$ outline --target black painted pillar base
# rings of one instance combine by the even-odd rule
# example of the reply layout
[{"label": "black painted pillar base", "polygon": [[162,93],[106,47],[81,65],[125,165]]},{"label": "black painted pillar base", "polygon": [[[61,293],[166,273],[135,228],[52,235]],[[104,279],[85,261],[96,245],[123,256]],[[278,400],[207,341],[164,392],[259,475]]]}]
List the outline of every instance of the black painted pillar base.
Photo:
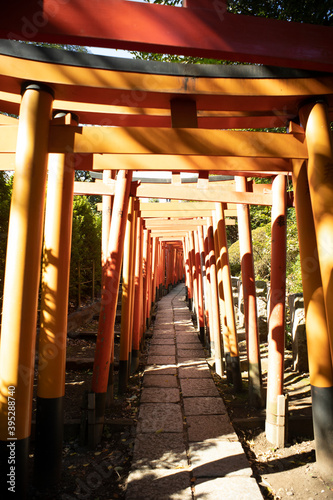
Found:
[{"label": "black painted pillar base", "polygon": [[239,356],[230,356],[230,360],[232,375],[232,381],[234,388],[235,392],[241,392],[242,390],[242,381],[240,365]]},{"label": "black painted pillar base", "polygon": [[233,376],[231,363],[231,359],[230,352],[225,351],[225,361],[226,377],[228,385],[233,383]]},{"label": "black painted pillar base", "polygon": [[319,387],[311,386],[312,402],[312,410],[314,431],[316,454],[316,458],[318,471],[323,480],[333,486],[333,387]]},{"label": "black painted pillar base", "polygon": [[191,312],[192,309],[192,300],[190,297],[188,300],[188,307]]},{"label": "black painted pillar base", "polygon": [[140,351],[138,350],[132,350],[131,368],[131,373],[135,373],[137,370],[139,366],[140,355]]},{"label": "black painted pillar base", "polygon": [[0,481],[0,485],[1,499],[8,500],[6,499],[25,500],[27,497],[29,485],[28,481],[29,475],[29,466],[28,462],[30,437],[24,439],[16,440],[0,441],[0,462],[1,466]]},{"label": "black painted pillar base", "polygon": [[34,477],[34,483],[37,488],[51,487],[60,483],[61,478],[63,438],[64,424],[63,420],[64,416],[64,397],[54,398],[45,398],[37,397],[37,408],[35,440]]},{"label": "black painted pillar base", "polygon": [[204,344],[205,340],[205,328],[204,326],[200,326],[199,331],[199,338],[202,344]]},{"label": "black painted pillar base", "polygon": [[125,393],[127,389],[128,381],[128,367],[129,365],[128,360],[120,360],[119,363],[119,370],[118,389],[118,393],[121,394]]},{"label": "black painted pillar base", "polygon": [[106,400],[105,402],[106,408],[110,408],[112,404],[114,397],[114,363],[110,363],[109,372],[108,384],[106,396]]},{"label": "black painted pillar base", "polygon": [[248,373],[249,375],[249,401],[252,406],[256,408],[260,408],[264,407],[264,400],[262,384],[261,379],[261,366],[257,363],[249,363]]}]

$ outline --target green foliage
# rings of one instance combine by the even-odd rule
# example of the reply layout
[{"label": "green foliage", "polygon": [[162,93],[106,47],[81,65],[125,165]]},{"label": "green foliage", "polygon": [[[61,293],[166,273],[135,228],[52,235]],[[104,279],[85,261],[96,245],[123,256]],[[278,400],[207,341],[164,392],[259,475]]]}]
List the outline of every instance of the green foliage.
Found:
[{"label": "green foliage", "polygon": [[290,21],[308,23],[321,25],[333,25],[333,8],[331,0],[323,0],[319,2],[316,0],[303,0],[303,3],[298,0],[228,0],[228,10],[233,13],[251,15],[271,18]]},{"label": "green foliage", "polygon": [[[286,268],[286,281],[287,293],[295,293],[302,292],[302,286],[300,262],[299,252],[298,235],[295,212],[294,208],[289,208],[287,214],[287,245]],[[259,226],[252,230],[253,253],[255,274],[256,280],[270,280],[271,264],[271,222]],[[232,276],[241,276],[241,268],[239,248],[239,240],[229,247],[229,259]]]},{"label": "green foliage", "polygon": [[92,290],[92,278],[93,260],[95,264],[96,280],[100,286],[101,274],[101,216],[93,210],[91,204],[87,196],[75,196],[73,206],[72,250],[71,255],[70,286],[70,301],[77,302],[79,283],[79,270],[80,270],[82,281],[81,291],[83,296],[91,296]]},{"label": "green foliage", "polygon": [[0,171],[0,304],[1,306],[2,299],[4,280],[6,254],[7,240],[10,205],[11,195],[12,191],[13,177],[5,172]]}]

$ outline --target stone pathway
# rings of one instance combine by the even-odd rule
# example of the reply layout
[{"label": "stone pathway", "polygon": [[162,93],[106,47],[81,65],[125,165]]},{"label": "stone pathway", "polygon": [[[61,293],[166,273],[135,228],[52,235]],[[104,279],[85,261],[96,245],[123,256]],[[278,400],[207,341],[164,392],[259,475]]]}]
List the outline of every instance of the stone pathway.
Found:
[{"label": "stone pathway", "polygon": [[180,284],[159,301],[153,335],[144,376],[132,467],[128,480],[126,500],[262,500],[262,496],[255,480],[245,454],[230,422],[223,401],[218,392],[205,359],[204,351],[192,322],[190,312],[185,302],[185,286]]}]

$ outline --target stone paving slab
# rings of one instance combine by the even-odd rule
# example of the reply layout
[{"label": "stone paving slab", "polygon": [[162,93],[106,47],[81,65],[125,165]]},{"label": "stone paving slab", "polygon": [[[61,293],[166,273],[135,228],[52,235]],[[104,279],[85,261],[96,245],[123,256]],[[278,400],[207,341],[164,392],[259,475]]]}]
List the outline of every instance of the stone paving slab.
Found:
[{"label": "stone paving slab", "polygon": [[185,379],[192,378],[207,378],[211,379],[211,374],[209,369],[206,363],[198,362],[200,363],[194,363],[187,365],[179,366],[178,371],[178,375],[180,379],[185,378]]},{"label": "stone paving slab", "polygon": [[237,436],[231,424],[227,415],[204,415],[200,416],[187,416],[188,434],[189,442],[196,442],[214,438],[223,440],[238,441]]},{"label": "stone paving slab", "polygon": [[186,416],[193,415],[225,415],[227,412],[224,404],[221,397],[190,397],[188,398],[184,398],[184,410]]},{"label": "stone paving slab", "polygon": [[153,339],[172,339],[174,342],[174,337],[175,335],[173,330],[169,330],[171,331],[167,331],[159,332],[159,333],[154,335]]},{"label": "stone paving slab", "polygon": [[177,374],[177,370],[176,366],[167,366],[167,367],[155,365],[147,365],[144,371],[145,375],[149,373],[149,374],[162,375],[175,375]]},{"label": "stone paving slab", "polygon": [[162,402],[169,403],[176,403],[180,402],[180,396],[178,387],[176,388],[172,388],[150,387],[146,387],[141,396],[140,403],[158,403]]},{"label": "stone paving slab", "polygon": [[172,355],[174,356],[176,352],[176,349],[174,345],[153,345],[155,346],[150,346],[149,351],[149,355],[163,356],[168,355]]},{"label": "stone paving slab", "polygon": [[219,393],[216,387],[214,381],[210,378],[205,379],[180,379],[181,390],[184,397],[203,396],[219,396]]},{"label": "stone paving slab", "polygon": [[235,476],[252,477],[252,470],[246,457],[243,448],[239,442],[231,442],[214,439],[190,444],[189,451],[190,457],[190,461],[194,477],[230,477]]},{"label": "stone paving slab", "polygon": [[173,375],[161,375],[149,373],[145,373],[143,381],[143,386],[146,387],[159,387],[178,388],[177,376]]},{"label": "stone paving slab", "polygon": [[136,468],[141,468],[145,467],[166,469],[171,468],[181,468],[188,469],[188,464],[187,455],[182,433],[159,433],[157,434],[141,434],[137,435],[134,448],[132,466]]},{"label": "stone paving slab", "polygon": [[179,343],[177,340],[177,349],[182,350],[197,350],[201,349],[201,353],[203,349],[201,344],[199,340],[196,341],[194,343],[194,341],[186,343]]},{"label": "stone paving slab", "polygon": [[150,345],[152,346],[159,345],[175,345],[175,342],[174,337],[164,336],[154,336],[151,341]]},{"label": "stone paving slab", "polygon": [[190,344],[196,341],[198,338],[197,334],[189,333],[182,333],[182,334],[176,336],[177,345],[182,344]]},{"label": "stone paving slab", "polygon": [[143,470],[139,470],[131,471],[128,481],[128,486],[126,494],[126,500],[192,500],[192,494],[190,486],[190,473],[187,471],[174,469],[170,470],[170,469],[165,470],[161,469]]},{"label": "stone paving slab", "polygon": [[170,432],[177,432],[181,433],[183,430],[183,418],[180,405],[176,403],[145,403],[140,405],[137,428],[138,433]]},{"label": "stone paving slab", "polygon": [[147,364],[150,365],[175,365],[176,361],[175,356],[162,356],[148,355],[148,357]]},{"label": "stone paving slab", "polygon": [[262,500],[262,496],[256,480],[254,478],[240,477],[225,477],[227,478],[204,479],[200,479],[195,483],[194,494],[194,499],[199,500]]},{"label": "stone paving slab", "polygon": [[177,350],[178,357],[185,357],[190,359],[197,358],[205,359],[203,350],[202,348],[198,349],[180,349],[178,345]]}]

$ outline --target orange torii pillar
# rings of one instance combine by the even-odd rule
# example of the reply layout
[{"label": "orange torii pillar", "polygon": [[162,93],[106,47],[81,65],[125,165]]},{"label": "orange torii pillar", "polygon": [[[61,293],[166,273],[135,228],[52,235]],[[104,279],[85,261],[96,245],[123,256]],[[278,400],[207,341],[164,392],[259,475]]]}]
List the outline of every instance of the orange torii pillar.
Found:
[{"label": "orange torii pillar", "polygon": [[[198,277],[195,260],[195,250],[194,235],[194,231],[190,231],[189,234],[189,246],[190,252],[189,252],[191,272],[192,278],[192,283],[193,297],[192,310],[195,314],[198,319],[198,309],[199,311],[198,302]],[[196,324],[199,324],[198,320]]]},{"label": "orange torii pillar", "polygon": [[118,389],[120,394],[126,391],[127,387],[130,367],[130,353],[132,345],[131,338],[132,304],[134,279],[133,278],[133,273],[135,250],[135,245],[134,232],[136,219],[135,215],[134,200],[131,196],[130,200],[124,246],[122,281],[121,319],[120,351],[119,358],[119,384]]},{"label": "orange torii pillar", "polygon": [[[43,267],[39,342],[36,426],[35,443],[34,478],[37,487],[51,487],[60,482],[61,474],[63,431],[63,409],[65,389],[66,351],[68,307],[69,277],[71,250],[72,219],[74,183],[74,156],[70,154],[49,154],[48,175],[45,218]],[[77,124],[77,119],[70,114],[58,113],[53,121],[53,125],[70,125]]]},{"label": "orange torii pillar", "polygon": [[24,89],[21,103],[17,142],[16,163],[9,224],[3,305],[0,353],[0,451],[1,473],[0,486],[3,494],[20,500],[26,498],[28,483],[28,466],[29,444],[31,430],[32,394],[34,375],[38,294],[39,288],[47,163],[49,128],[53,98],[51,89],[42,85],[32,83]]},{"label": "orange torii pillar", "polygon": [[[222,286],[218,286],[220,291],[222,289],[224,300],[226,324],[223,325],[223,338],[225,339],[225,352],[226,370],[230,369],[232,378],[232,382],[236,391],[242,391],[242,381],[239,356],[239,352],[237,334],[233,296],[227,244],[227,238],[224,211],[224,205],[220,203],[216,203],[217,231],[219,249],[219,253],[222,275]],[[226,350],[226,345],[229,349]]]},{"label": "orange torii pillar", "polygon": [[132,172],[124,171],[119,171],[117,176],[115,194],[111,222],[109,243],[108,248],[108,256],[106,264],[106,271],[103,276],[104,280],[102,284],[101,301],[101,307],[95,353],[92,381],[92,390],[95,395],[95,402],[91,401],[91,405],[95,405],[96,424],[100,424],[93,439],[94,444],[99,440],[102,432],[107,391],[108,387],[109,373],[113,369],[114,351],[114,327],[118,298],[125,234],[130,192],[132,177]]},{"label": "orange torii pillar", "polygon": [[[308,180],[317,242],[318,256],[326,314],[327,327],[331,353],[333,359],[333,283],[332,279],[333,267],[333,188],[332,184],[333,172],[333,143],[328,114],[327,104],[323,102],[317,102],[303,107],[300,114],[301,121],[305,129],[309,157],[308,162]],[[332,482],[333,448],[333,387],[327,376],[328,370],[328,357],[326,354],[325,358],[325,379],[316,385],[312,385],[313,417],[316,435],[316,445],[321,472],[325,478]]]},{"label": "orange torii pillar", "polygon": [[204,340],[204,314],[203,291],[203,285],[201,267],[200,251],[199,242],[199,238],[198,229],[194,232],[195,242],[195,261],[197,276],[197,283],[198,305],[198,316],[199,324],[198,322],[200,340]]},{"label": "orange torii pillar", "polygon": [[134,284],[134,305],[133,318],[134,316],[133,329],[132,354],[132,371],[135,372],[139,364],[140,350],[140,346],[143,332],[142,325],[143,310],[142,306],[143,286],[142,260],[143,258],[143,222],[140,216],[138,216],[136,239],[136,256],[135,261]]},{"label": "orange torii pillar", "polygon": [[[110,231],[111,220],[112,208],[113,196],[109,195],[103,195],[102,198],[103,209],[102,210],[102,242],[101,240],[102,246],[102,271],[103,273],[103,268],[107,260],[107,256],[108,246]],[[106,183],[112,178],[110,174],[114,171],[107,170],[103,170],[103,182]]]},{"label": "orange torii pillar", "polygon": [[208,314],[209,302],[209,288],[207,284],[206,267],[206,257],[205,253],[204,238],[203,227],[201,224],[198,228],[198,234],[200,257],[200,264],[202,278],[203,300],[204,324],[204,334],[202,338],[200,338],[201,342],[205,345],[207,342],[207,330],[209,327],[209,319]]},{"label": "orange torii pillar", "polygon": [[143,312],[143,322],[144,332],[146,331],[147,325],[147,269],[148,265],[147,261],[148,257],[148,229],[145,228],[145,224],[143,220],[143,247],[142,270],[142,284],[143,288],[142,293],[142,304],[141,304]]},{"label": "orange torii pillar", "polygon": [[151,320],[151,291],[152,287],[151,284],[152,268],[151,270],[152,264],[152,241],[151,232],[152,231],[148,230],[147,251],[147,270],[146,274],[147,278],[147,285],[146,304],[147,326],[148,327],[150,326]]},{"label": "orange torii pillar", "polygon": [[276,446],[284,446],[285,438],[285,427],[286,399],[283,393],[284,369],[285,318],[286,262],[286,177],[283,175],[277,175],[273,181],[272,186],[272,218],[271,271],[270,306],[268,348],[268,363],[267,388],[266,419],[266,436],[267,440]]},{"label": "orange torii pillar", "polygon": [[221,378],[223,374],[222,357],[222,350],[221,339],[220,322],[219,305],[218,298],[217,281],[216,262],[214,240],[214,234],[212,217],[207,217],[207,234],[208,258],[209,272],[208,279],[210,286],[210,341],[213,345],[213,349],[215,360],[215,371]]},{"label": "orange torii pillar", "polygon": [[306,332],[308,348],[309,367],[312,401],[312,412],[316,452],[316,459],[319,471],[330,480],[333,467],[333,453],[332,442],[328,437],[332,435],[332,421],[333,395],[333,378],[332,359],[326,317],[322,282],[318,257],[317,242],[313,218],[307,175],[307,167],[306,162],[293,162],[293,185],[298,229],[304,301],[306,320]]},{"label": "orange torii pillar", "polygon": [[192,306],[192,295],[193,297],[192,288],[191,273],[190,264],[189,251],[188,236],[187,236],[183,238],[184,259],[185,263],[185,278],[187,297],[189,309],[191,310]]},{"label": "orange torii pillar", "polygon": [[206,348],[209,349],[211,355],[214,354],[212,347],[212,340],[213,342],[212,334],[213,330],[211,330],[212,318],[212,300],[210,270],[209,250],[208,246],[208,242],[207,225],[204,228],[204,254],[205,262],[206,280],[206,284],[207,306],[208,314],[206,319],[208,319],[207,323],[208,329],[206,329]]},{"label": "orange torii pillar", "polygon": [[[259,332],[256,297],[256,288],[254,268],[251,228],[249,205],[243,204],[237,204],[237,213],[240,251],[242,284],[243,290],[244,306],[245,326],[248,364],[249,400],[250,404],[258,408],[262,407],[263,403],[262,383]],[[246,183],[246,178],[242,176],[235,177],[237,191],[246,192],[247,188]]]}]

